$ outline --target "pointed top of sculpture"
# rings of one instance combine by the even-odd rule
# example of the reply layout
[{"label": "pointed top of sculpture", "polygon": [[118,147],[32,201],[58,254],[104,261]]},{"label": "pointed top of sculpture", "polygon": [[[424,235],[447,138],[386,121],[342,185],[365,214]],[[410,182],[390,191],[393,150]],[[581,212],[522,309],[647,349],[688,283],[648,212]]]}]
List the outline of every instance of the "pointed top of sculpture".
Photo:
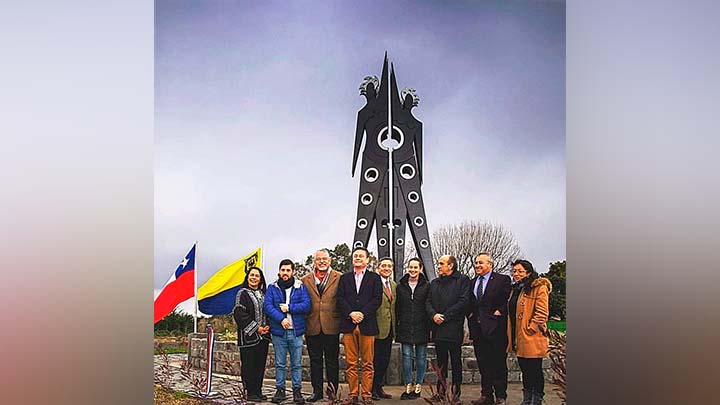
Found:
[{"label": "pointed top of sculpture", "polygon": [[381,78],[380,84],[380,88],[378,94],[378,98],[381,100],[386,100],[387,98],[388,80],[389,82],[388,71],[388,61],[387,52],[386,52],[384,60]]},{"label": "pointed top of sculpture", "polygon": [[391,98],[393,105],[395,105],[399,103],[398,93],[398,89],[394,69],[394,64],[391,63],[391,67],[390,80],[391,85],[390,88],[392,92],[392,96]]}]

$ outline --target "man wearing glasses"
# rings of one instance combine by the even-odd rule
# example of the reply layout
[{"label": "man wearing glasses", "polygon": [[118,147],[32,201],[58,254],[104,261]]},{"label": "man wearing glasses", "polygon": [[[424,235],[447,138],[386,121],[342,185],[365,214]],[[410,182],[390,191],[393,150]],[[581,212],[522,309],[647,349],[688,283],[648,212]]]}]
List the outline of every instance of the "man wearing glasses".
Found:
[{"label": "man wearing glasses", "polygon": [[472,401],[473,405],[505,404],[507,397],[507,380],[508,372],[506,362],[508,340],[507,336],[508,302],[511,290],[511,282],[509,276],[492,272],[494,263],[490,253],[480,253],[475,257],[474,268],[476,276],[471,282],[470,303],[468,307],[468,325],[481,377],[481,398]]},{"label": "man wearing glasses", "polygon": [[323,397],[323,357],[325,364],[326,377],[328,382],[328,391],[334,396],[338,389],[339,375],[339,337],[340,315],[336,305],[336,297],[341,273],[331,268],[331,259],[329,253],[325,248],[314,252],[314,271],[304,276],[302,281],[306,288],[311,302],[311,309],[306,319],[306,340],[310,361],[311,381],[313,389],[313,395],[306,401],[311,402],[321,401]]}]

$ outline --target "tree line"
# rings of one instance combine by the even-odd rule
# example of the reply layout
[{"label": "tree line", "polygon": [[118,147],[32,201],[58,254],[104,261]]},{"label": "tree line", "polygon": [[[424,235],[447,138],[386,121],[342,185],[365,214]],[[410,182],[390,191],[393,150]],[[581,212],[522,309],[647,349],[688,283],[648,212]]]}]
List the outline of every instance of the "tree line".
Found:
[{"label": "tree line", "polygon": [[[437,259],[442,254],[450,254],[456,257],[459,271],[470,277],[474,277],[473,259],[480,251],[490,253],[495,261],[493,271],[509,275],[512,262],[525,257],[513,233],[506,226],[485,221],[467,221],[459,224],[443,226],[432,233],[432,247]],[[549,299],[549,314],[551,318],[566,320],[566,260],[549,263],[548,272],[541,274],[552,282],[553,290]],[[193,320],[192,315],[178,313],[176,310],[155,325],[156,334],[176,332],[187,334],[193,330]],[[343,273],[352,270],[351,248],[345,243],[327,249],[330,255],[332,268]],[[313,270],[313,255],[311,254],[302,262],[295,262],[296,276],[300,278]],[[404,271],[408,260],[417,255],[412,243],[406,243],[405,263],[396,267],[396,271]],[[372,251],[368,268],[374,270],[378,258]],[[537,264],[537,272],[542,272],[543,268]],[[434,268],[436,264],[425,264]]]}]

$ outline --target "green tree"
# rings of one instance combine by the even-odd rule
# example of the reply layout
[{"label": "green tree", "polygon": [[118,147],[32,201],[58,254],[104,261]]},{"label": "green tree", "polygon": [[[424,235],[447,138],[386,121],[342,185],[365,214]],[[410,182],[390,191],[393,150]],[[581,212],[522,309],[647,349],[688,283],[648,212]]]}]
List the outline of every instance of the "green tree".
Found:
[{"label": "green tree", "polygon": [[166,334],[181,335],[179,334],[186,335],[193,331],[193,319],[192,315],[178,312],[175,308],[171,313],[154,325],[154,329],[155,333],[163,334],[164,331]]},{"label": "green tree", "polygon": [[[325,248],[329,253],[331,260],[331,265],[332,269],[344,273],[352,270],[352,251],[346,243],[342,243],[335,246],[333,249]],[[295,262],[296,270],[296,276],[299,278],[312,271],[314,267],[314,261],[313,256],[315,252],[311,255],[308,255],[303,263]],[[371,251],[371,253],[368,268],[372,270],[377,259]]]},{"label": "green tree", "polygon": [[566,261],[564,260],[550,263],[549,270],[544,276],[552,282],[553,290],[549,298],[549,317],[557,317],[562,320],[566,320]]},{"label": "green tree", "polygon": [[351,251],[347,244],[343,243],[342,244],[336,245],[334,249],[330,250],[331,263],[331,267],[336,270],[342,273],[349,271],[352,267],[352,262]]}]

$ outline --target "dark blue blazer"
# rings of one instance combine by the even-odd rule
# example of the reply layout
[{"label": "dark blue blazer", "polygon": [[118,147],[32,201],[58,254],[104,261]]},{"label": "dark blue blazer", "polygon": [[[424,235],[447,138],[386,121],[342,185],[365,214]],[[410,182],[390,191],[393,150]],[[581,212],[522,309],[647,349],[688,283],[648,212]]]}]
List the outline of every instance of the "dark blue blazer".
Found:
[{"label": "dark blue blazer", "polygon": [[[489,339],[494,341],[499,345],[507,345],[507,334],[508,302],[511,290],[511,283],[510,278],[506,275],[493,272],[491,272],[484,292],[480,300],[475,297],[474,290],[477,277],[473,278],[470,283],[469,302],[467,313],[468,319],[468,326],[471,339],[475,340],[481,338]],[[494,315],[496,310],[500,312],[500,315]]]},{"label": "dark blue blazer", "polygon": [[350,333],[355,329],[355,325],[349,315],[352,311],[358,311],[362,312],[364,316],[363,321],[359,324],[361,335],[372,336],[379,334],[376,316],[376,312],[381,305],[383,292],[381,278],[378,274],[366,269],[360,288],[359,293],[356,290],[354,274],[354,270],[344,273],[340,278],[336,298],[336,304],[338,309],[341,314],[340,327],[340,333]]}]

